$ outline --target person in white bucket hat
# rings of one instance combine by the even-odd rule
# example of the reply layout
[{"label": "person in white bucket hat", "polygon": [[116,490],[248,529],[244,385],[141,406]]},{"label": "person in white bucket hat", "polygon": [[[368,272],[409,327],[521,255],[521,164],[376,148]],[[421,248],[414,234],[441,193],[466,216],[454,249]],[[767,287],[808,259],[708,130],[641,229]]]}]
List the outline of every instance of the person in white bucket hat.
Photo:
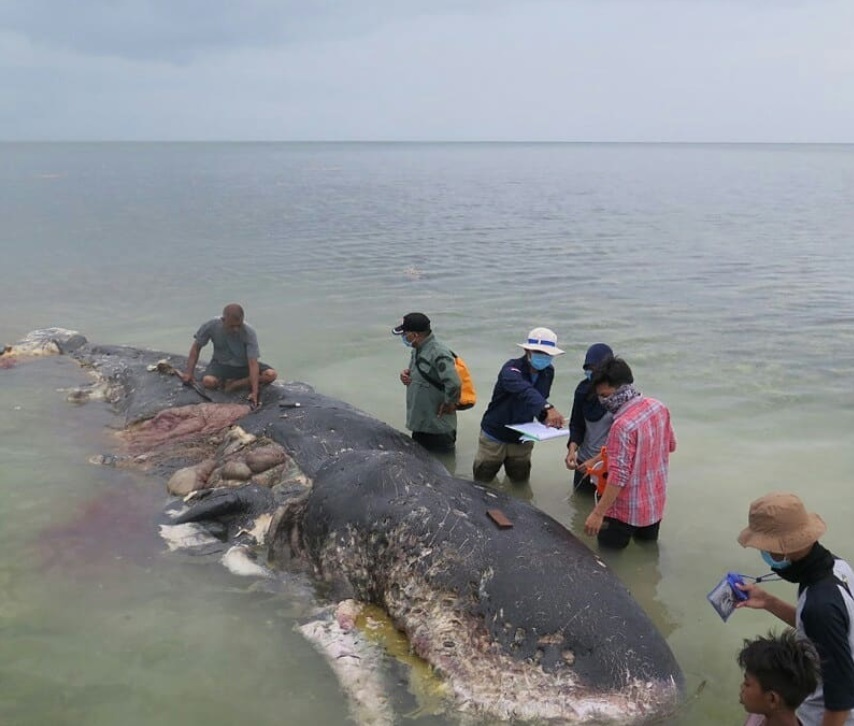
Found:
[{"label": "person in white bucket hat", "polygon": [[527,351],[544,353],[550,356],[564,355],[565,351],[557,347],[557,335],[550,328],[538,327],[531,330],[525,343],[518,343],[517,346],[522,348]]},{"label": "person in white bucket hat", "polygon": [[525,342],[516,344],[526,351],[523,357],[509,360],[502,366],[488,407],[482,418],[478,446],[473,465],[473,476],[476,481],[488,482],[495,478],[503,465],[507,477],[514,483],[524,483],[530,476],[533,441],[521,441],[518,433],[506,425],[528,422],[537,419],[549,426],[562,429],[566,423],[563,416],[548,400],[554,378],[553,359],[565,352],[557,346],[557,335],[550,328],[536,327],[530,331]]}]

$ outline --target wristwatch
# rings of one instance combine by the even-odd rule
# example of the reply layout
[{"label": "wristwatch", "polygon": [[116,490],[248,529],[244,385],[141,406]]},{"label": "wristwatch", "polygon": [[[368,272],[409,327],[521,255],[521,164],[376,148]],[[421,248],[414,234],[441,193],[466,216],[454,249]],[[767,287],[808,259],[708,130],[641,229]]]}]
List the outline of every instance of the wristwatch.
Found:
[{"label": "wristwatch", "polygon": [[540,421],[544,420],[547,416],[548,411],[554,407],[553,405],[547,402],[543,407],[538,418]]}]

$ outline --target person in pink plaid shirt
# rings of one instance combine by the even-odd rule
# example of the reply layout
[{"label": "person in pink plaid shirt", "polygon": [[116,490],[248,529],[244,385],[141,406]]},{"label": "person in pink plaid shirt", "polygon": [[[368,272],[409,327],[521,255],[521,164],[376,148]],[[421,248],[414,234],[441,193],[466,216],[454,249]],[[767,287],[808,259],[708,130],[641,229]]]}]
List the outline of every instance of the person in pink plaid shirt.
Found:
[{"label": "person in pink plaid shirt", "polygon": [[659,401],[642,395],[635,387],[631,369],[623,359],[613,357],[599,365],[592,376],[591,385],[603,406],[613,414],[614,419],[606,444],[608,459],[608,478],[604,492],[585,522],[585,534],[596,535],[600,546],[618,549],[626,547],[632,538],[644,541],[657,541],[665,506],[669,456],[677,448],[668,408]]}]

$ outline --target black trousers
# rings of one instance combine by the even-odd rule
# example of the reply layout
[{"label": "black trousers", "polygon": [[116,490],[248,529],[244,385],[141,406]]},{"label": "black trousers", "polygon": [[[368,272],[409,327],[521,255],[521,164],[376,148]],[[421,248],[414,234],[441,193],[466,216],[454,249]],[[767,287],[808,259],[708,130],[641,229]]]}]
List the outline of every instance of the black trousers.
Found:
[{"label": "black trousers", "polygon": [[605,517],[603,525],[598,534],[597,539],[600,546],[612,549],[622,549],[626,547],[634,536],[635,540],[651,542],[658,540],[659,534],[660,521],[648,526],[640,527],[634,526],[610,517]]},{"label": "black trousers", "polygon": [[456,432],[449,434],[440,434],[412,431],[412,439],[431,452],[446,453],[453,452],[455,448],[456,436]]}]

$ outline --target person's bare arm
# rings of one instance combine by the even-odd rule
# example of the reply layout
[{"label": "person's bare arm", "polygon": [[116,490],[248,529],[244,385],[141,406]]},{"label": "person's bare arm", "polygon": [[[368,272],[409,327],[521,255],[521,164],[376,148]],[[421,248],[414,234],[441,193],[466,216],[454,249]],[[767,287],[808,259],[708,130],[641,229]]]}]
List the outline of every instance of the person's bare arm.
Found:
[{"label": "person's bare arm", "polygon": [[796,611],[795,606],[770,594],[759,586],[750,582],[743,585],[735,585],[748,594],[748,599],[736,603],[736,608],[764,609],[777,617],[791,627],[795,627]]},{"label": "person's bare arm", "polygon": [[578,445],[574,442],[569,442],[568,449],[565,459],[566,468],[573,471],[577,469],[579,464],[577,454],[578,456]]},{"label": "person's bare arm", "polygon": [[822,718],[821,726],[844,726],[851,712],[850,710],[844,711],[833,711],[825,710]]},{"label": "person's bare arm", "polygon": [[250,392],[248,398],[254,405],[258,405],[259,389],[259,364],[257,359],[250,358],[248,361]]},{"label": "person's bare arm", "polygon": [[187,383],[192,383],[195,379],[195,368],[199,358],[201,348],[198,343],[199,342],[194,341],[189,351],[187,365],[184,372],[181,376],[182,380]]},{"label": "person's bare arm", "polygon": [[621,493],[622,487],[614,485],[607,485],[601,497],[592,511],[586,520],[584,529],[586,534],[593,536],[597,535],[602,526],[605,514]]}]

